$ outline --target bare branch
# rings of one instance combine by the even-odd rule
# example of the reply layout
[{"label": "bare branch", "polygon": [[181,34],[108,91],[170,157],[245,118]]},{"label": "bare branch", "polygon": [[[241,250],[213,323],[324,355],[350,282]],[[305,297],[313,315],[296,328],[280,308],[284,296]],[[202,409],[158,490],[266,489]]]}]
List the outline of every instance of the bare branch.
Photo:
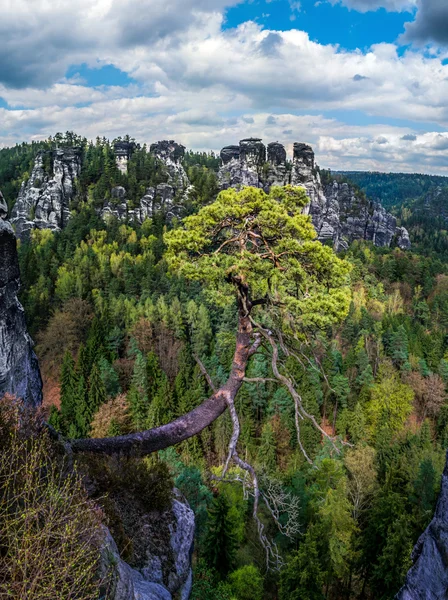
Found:
[{"label": "bare branch", "polygon": [[212,380],[204,365],[197,355],[193,353],[193,356],[196,362],[197,363],[202,374],[205,378],[209,386],[212,390],[212,391],[216,393],[217,389]]},{"label": "bare branch", "polygon": [[261,378],[263,377],[249,378],[246,377],[242,380],[246,383],[260,383],[273,382],[277,382],[277,380],[273,378]]}]

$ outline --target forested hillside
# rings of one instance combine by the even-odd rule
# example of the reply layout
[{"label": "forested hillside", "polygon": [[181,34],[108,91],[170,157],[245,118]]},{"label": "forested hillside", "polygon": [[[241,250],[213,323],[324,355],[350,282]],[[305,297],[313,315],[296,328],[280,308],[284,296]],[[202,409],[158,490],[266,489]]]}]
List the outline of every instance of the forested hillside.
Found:
[{"label": "forested hillside", "polygon": [[438,176],[422,174],[404,173],[385,173],[365,171],[343,171],[334,173],[336,174],[340,173],[355,183],[371,198],[380,202],[388,209],[398,206],[405,202],[419,198],[435,187],[439,186],[444,187],[448,185],[448,178],[445,176]]},{"label": "forested hillside", "polygon": [[[228,454],[233,422],[227,412],[199,434],[157,455],[196,513],[193,600],[269,599],[304,600],[359,598],[392,599],[401,586],[410,564],[410,551],[431,519],[437,497],[448,437],[448,255],[436,253],[443,231],[416,220],[403,187],[394,201],[393,185],[386,179],[375,188],[391,207],[403,202],[402,223],[410,227],[416,243],[412,251],[377,247],[358,240],[336,258],[329,247],[310,265],[305,257],[302,275],[312,293],[327,263],[335,270],[325,277],[346,278],[350,299],[333,323],[327,314],[328,306],[318,295],[296,340],[295,357],[280,349],[279,364],[299,392],[304,411],[316,419],[301,421],[298,439],[295,400],[273,374],[271,347],[266,343],[254,354],[234,404],[240,416],[239,455],[256,469],[265,503],[261,502],[259,515],[277,560],[267,569],[266,556],[253,515],[253,500],[237,466],[231,466],[224,482],[219,477]],[[101,220],[94,209],[117,184],[125,187],[131,200],[140,196],[147,186],[163,181],[163,170],[143,146],[132,155],[126,176],[116,168],[111,145],[106,139],[90,144],[76,137],[58,141],[83,147],[83,171],[78,183],[82,200],[63,231],[36,230],[19,248],[23,303],[45,381],[45,402],[51,424],[67,438],[116,436],[159,426],[195,408],[226,380],[232,367],[237,321],[235,302],[222,302],[226,282],[211,295],[202,282],[189,279],[187,267],[174,271],[169,231],[181,230],[182,222],[169,222],[162,212],[141,224]],[[187,153],[183,162],[194,188],[186,211],[194,216],[217,195],[215,155]],[[53,145],[54,141],[0,150],[0,186],[11,206],[38,149]],[[131,565],[137,561],[124,525],[114,525],[123,535],[117,540]],[[292,293],[290,283],[285,283],[277,310]],[[430,189],[426,176],[420,176],[419,196]],[[261,270],[267,282],[259,291],[268,296],[272,280]],[[355,181],[373,197],[367,181],[359,176]],[[103,508],[111,521],[117,518],[106,501]],[[206,263],[203,279],[215,277]],[[269,504],[281,507],[273,519]],[[236,198],[228,194],[229,207]]]}]

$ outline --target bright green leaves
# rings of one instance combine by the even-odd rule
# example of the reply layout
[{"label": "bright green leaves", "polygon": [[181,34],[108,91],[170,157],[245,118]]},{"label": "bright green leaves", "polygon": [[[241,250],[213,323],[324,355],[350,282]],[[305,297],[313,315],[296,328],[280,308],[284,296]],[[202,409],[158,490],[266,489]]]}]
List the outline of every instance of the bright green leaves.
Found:
[{"label": "bright green leaves", "polygon": [[185,218],[183,227],[165,234],[167,248],[166,258],[171,268],[189,279],[203,282],[213,302],[220,306],[226,306],[235,299],[236,282],[247,285],[251,300],[265,298],[287,328],[300,329],[311,326],[325,327],[343,318],[348,311],[349,293],[348,282],[349,264],[336,256],[333,250],[319,243],[310,218],[301,212],[308,201],[303,189],[288,186],[272,188],[268,195],[262,189],[246,188],[239,192],[231,188],[221,192],[215,202],[201,209],[198,214]]}]

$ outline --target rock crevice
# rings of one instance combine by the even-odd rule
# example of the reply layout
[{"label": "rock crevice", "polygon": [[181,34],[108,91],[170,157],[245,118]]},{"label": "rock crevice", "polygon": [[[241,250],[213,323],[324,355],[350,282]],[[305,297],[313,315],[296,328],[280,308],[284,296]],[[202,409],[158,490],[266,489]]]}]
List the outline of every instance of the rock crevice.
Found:
[{"label": "rock crevice", "polygon": [[433,519],[425,531],[420,537],[412,553],[413,565],[407,575],[405,584],[397,595],[395,600],[440,600],[448,598],[448,456],[442,477],[441,490]]},{"label": "rock crevice", "polygon": [[17,297],[20,287],[20,277],[15,235],[12,226],[5,219],[7,211],[6,204],[0,191],[0,398],[8,393],[18,398],[22,398],[28,406],[38,406],[42,401],[42,381],[36,356],[33,350],[33,343],[27,331],[24,311]]},{"label": "rock crevice", "polygon": [[67,223],[70,217],[70,203],[76,193],[76,180],[79,176],[81,171],[81,158],[82,152],[79,147],[58,149],[50,152],[41,151],[37,154],[30,178],[22,184],[18,197],[11,214],[11,221],[19,238],[27,239],[33,229],[49,229],[55,231],[62,229]]}]

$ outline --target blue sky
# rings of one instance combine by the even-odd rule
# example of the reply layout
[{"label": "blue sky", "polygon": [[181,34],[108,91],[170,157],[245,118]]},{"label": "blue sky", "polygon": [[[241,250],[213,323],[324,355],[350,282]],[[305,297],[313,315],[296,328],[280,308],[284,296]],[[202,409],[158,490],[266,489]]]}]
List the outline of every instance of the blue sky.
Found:
[{"label": "blue sky", "polygon": [[190,148],[216,150],[250,135],[283,142],[290,152],[294,140],[312,143],[319,163],[324,167],[448,173],[448,4],[447,0],[182,0],[77,0],[61,0],[56,4],[43,0],[6,2],[0,25],[3,59],[0,65],[0,146],[46,137],[58,131],[74,130],[92,139],[101,134],[111,138],[128,133],[145,143],[173,137]]},{"label": "blue sky", "polygon": [[279,30],[285,30],[297,28],[307,31],[311,39],[322,44],[337,44],[346,49],[368,48],[373,44],[384,42],[394,43],[404,31],[404,24],[412,19],[412,12],[388,12],[383,8],[365,13],[361,13],[341,5],[333,6],[325,1],[319,3],[314,0],[300,0],[300,10],[292,10],[289,0],[279,0],[270,2],[262,1],[246,2],[231,8],[226,13],[225,27],[235,27],[244,21],[251,20],[258,22],[268,29]]}]

